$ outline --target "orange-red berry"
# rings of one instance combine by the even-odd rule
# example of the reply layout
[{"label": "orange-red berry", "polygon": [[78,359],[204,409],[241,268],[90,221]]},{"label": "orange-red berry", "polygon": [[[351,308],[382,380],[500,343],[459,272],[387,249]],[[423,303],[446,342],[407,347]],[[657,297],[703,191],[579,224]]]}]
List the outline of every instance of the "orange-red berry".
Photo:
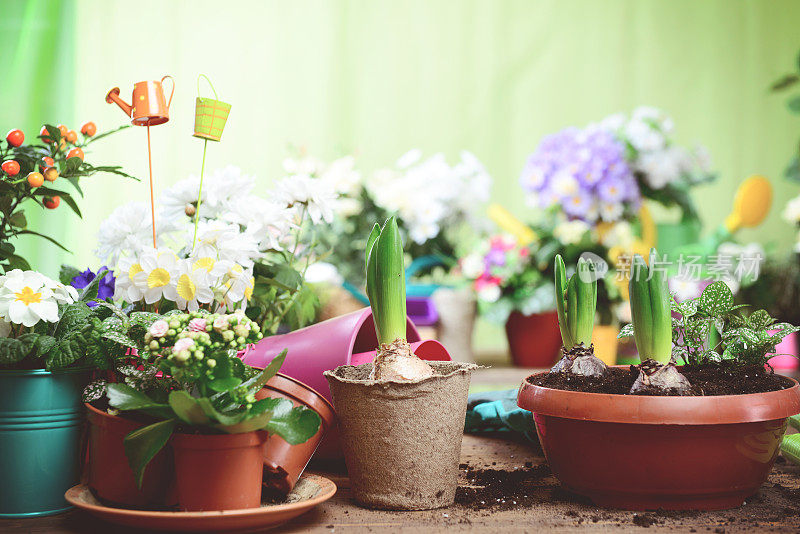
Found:
[{"label": "orange-red berry", "polygon": [[74,130],[70,130],[66,133],[65,137],[66,141],[73,144],[77,141],[77,134]]},{"label": "orange-red berry", "polygon": [[96,124],[90,121],[83,124],[81,128],[81,133],[86,136],[90,137],[94,136],[97,130]]},{"label": "orange-red berry", "polygon": [[85,155],[83,151],[80,147],[75,147],[69,151],[67,155],[67,159],[74,157],[80,158],[83,162]]},{"label": "orange-red berry", "polygon": [[7,175],[12,176],[16,176],[20,171],[20,166],[18,162],[14,160],[9,160],[2,163],[0,167]]},{"label": "orange-red berry", "polygon": [[44,179],[48,181],[53,182],[58,178],[59,174],[58,170],[54,167],[47,167],[43,173]]},{"label": "orange-red berry", "polygon": [[55,209],[59,206],[60,202],[60,196],[55,196],[51,198],[47,197],[46,197],[43,202],[45,207],[49,209]]},{"label": "orange-red berry", "polygon": [[43,184],[44,180],[43,175],[38,172],[32,172],[27,175],[27,181],[31,187],[36,188],[34,187],[39,187]]},{"label": "orange-red berry", "polygon": [[6,140],[11,146],[18,147],[24,142],[24,134],[21,130],[17,129],[11,129],[6,136]]},{"label": "orange-red berry", "polygon": [[49,135],[49,133],[46,127],[47,126],[43,126],[40,131],[40,136],[45,143],[49,143],[53,142],[53,140]]}]

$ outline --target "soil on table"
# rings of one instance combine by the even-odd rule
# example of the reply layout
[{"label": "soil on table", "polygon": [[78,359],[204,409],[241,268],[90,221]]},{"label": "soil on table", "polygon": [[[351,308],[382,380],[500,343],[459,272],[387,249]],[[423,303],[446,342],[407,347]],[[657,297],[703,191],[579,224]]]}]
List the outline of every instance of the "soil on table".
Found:
[{"label": "soil on table", "polygon": [[[692,395],[701,396],[732,395],[776,391],[792,387],[792,381],[758,365],[706,364],[695,366],[678,368],[692,385]],[[628,368],[610,367],[603,377],[589,377],[573,375],[568,373],[545,373],[531,376],[527,379],[531,384],[561,390],[628,395],[633,384],[639,374],[637,367],[632,365]],[[665,392],[658,390],[649,390],[638,394],[653,395],[675,395],[677,392]]]}]

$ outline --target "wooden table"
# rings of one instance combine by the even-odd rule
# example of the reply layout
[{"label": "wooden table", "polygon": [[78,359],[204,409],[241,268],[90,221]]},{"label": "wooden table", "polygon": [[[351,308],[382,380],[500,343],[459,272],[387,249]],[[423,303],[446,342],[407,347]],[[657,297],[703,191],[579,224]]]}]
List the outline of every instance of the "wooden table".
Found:
[{"label": "wooden table", "polygon": [[[447,509],[413,512],[393,512],[366,510],[355,505],[351,500],[349,482],[341,465],[326,465],[324,471],[317,465],[314,471],[335,481],[339,489],[334,498],[274,532],[296,533],[307,532],[332,533],[402,532],[413,533],[466,532],[637,532],[661,531],[710,533],[765,532],[800,532],[800,467],[780,462],[756,496],[739,509],[719,512],[639,513],[597,509],[580,498],[564,492],[552,476],[545,476],[535,482],[537,494],[543,498],[541,503],[516,509],[500,510],[489,507],[482,510],[457,504]],[[526,461],[535,467],[545,461],[537,445],[518,439],[495,435],[486,436],[464,435],[461,462],[471,466],[497,470],[521,468]],[[124,533],[141,532],[102,523],[78,510],[56,516],[23,520],[0,520],[0,532],[37,533],[88,533],[105,532]],[[488,384],[513,387],[531,370],[515,369],[484,369],[477,373],[474,382],[477,386]]]}]

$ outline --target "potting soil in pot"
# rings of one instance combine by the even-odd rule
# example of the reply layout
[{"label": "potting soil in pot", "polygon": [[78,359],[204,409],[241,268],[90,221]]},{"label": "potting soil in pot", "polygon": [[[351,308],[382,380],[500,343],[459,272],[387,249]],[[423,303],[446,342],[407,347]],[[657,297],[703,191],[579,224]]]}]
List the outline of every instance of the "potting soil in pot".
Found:
[{"label": "potting soil in pot", "polygon": [[[758,365],[744,366],[728,364],[708,364],[697,366],[687,366],[680,368],[681,372],[692,385],[692,394],[697,396],[732,395],[776,391],[788,388],[793,385],[789,379],[773,373]],[[634,365],[628,368],[614,367],[608,369],[604,376],[598,378],[581,376],[564,373],[544,373],[531,376],[528,380],[533,385],[562,390],[627,395],[639,374],[638,370]],[[644,391],[642,394],[665,395],[661,390]]]},{"label": "potting soil in pot", "polygon": [[329,381],[338,418],[346,462],[355,500],[366,507],[406,510],[430,509],[450,505],[454,501],[470,377],[475,365],[451,362],[430,362],[434,370],[434,376],[411,382],[377,382],[368,378],[372,368],[372,363],[356,366],[343,366],[325,374]]}]

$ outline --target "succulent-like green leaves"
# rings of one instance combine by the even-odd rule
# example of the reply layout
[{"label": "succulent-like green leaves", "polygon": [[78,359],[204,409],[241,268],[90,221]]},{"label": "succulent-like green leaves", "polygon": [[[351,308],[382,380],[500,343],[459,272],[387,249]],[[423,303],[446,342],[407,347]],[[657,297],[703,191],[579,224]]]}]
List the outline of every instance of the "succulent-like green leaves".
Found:
[{"label": "succulent-like green leaves", "polygon": [[591,343],[597,299],[597,283],[593,274],[593,265],[582,258],[578,261],[577,272],[567,280],[565,265],[562,256],[557,254],[554,262],[555,278],[555,293],[560,332],[565,351],[581,343],[588,347]]},{"label": "succulent-like green leaves", "polygon": [[656,268],[657,252],[652,248],[650,256],[650,267],[640,255],[635,255],[632,261],[629,285],[629,291],[635,341],[641,361],[650,358],[663,363],[668,363],[672,355],[672,332],[671,301],[667,283],[667,276],[665,270]]},{"label": "succulent-like green leaves", "polygon": [[379,231],[377,224],[373,229],[367,243],[366,275],[367,283],[367,292],[373,314],[378,341],[382,344],[406,338],[406,299],[403,245],[395,217],[390,217]]}]

